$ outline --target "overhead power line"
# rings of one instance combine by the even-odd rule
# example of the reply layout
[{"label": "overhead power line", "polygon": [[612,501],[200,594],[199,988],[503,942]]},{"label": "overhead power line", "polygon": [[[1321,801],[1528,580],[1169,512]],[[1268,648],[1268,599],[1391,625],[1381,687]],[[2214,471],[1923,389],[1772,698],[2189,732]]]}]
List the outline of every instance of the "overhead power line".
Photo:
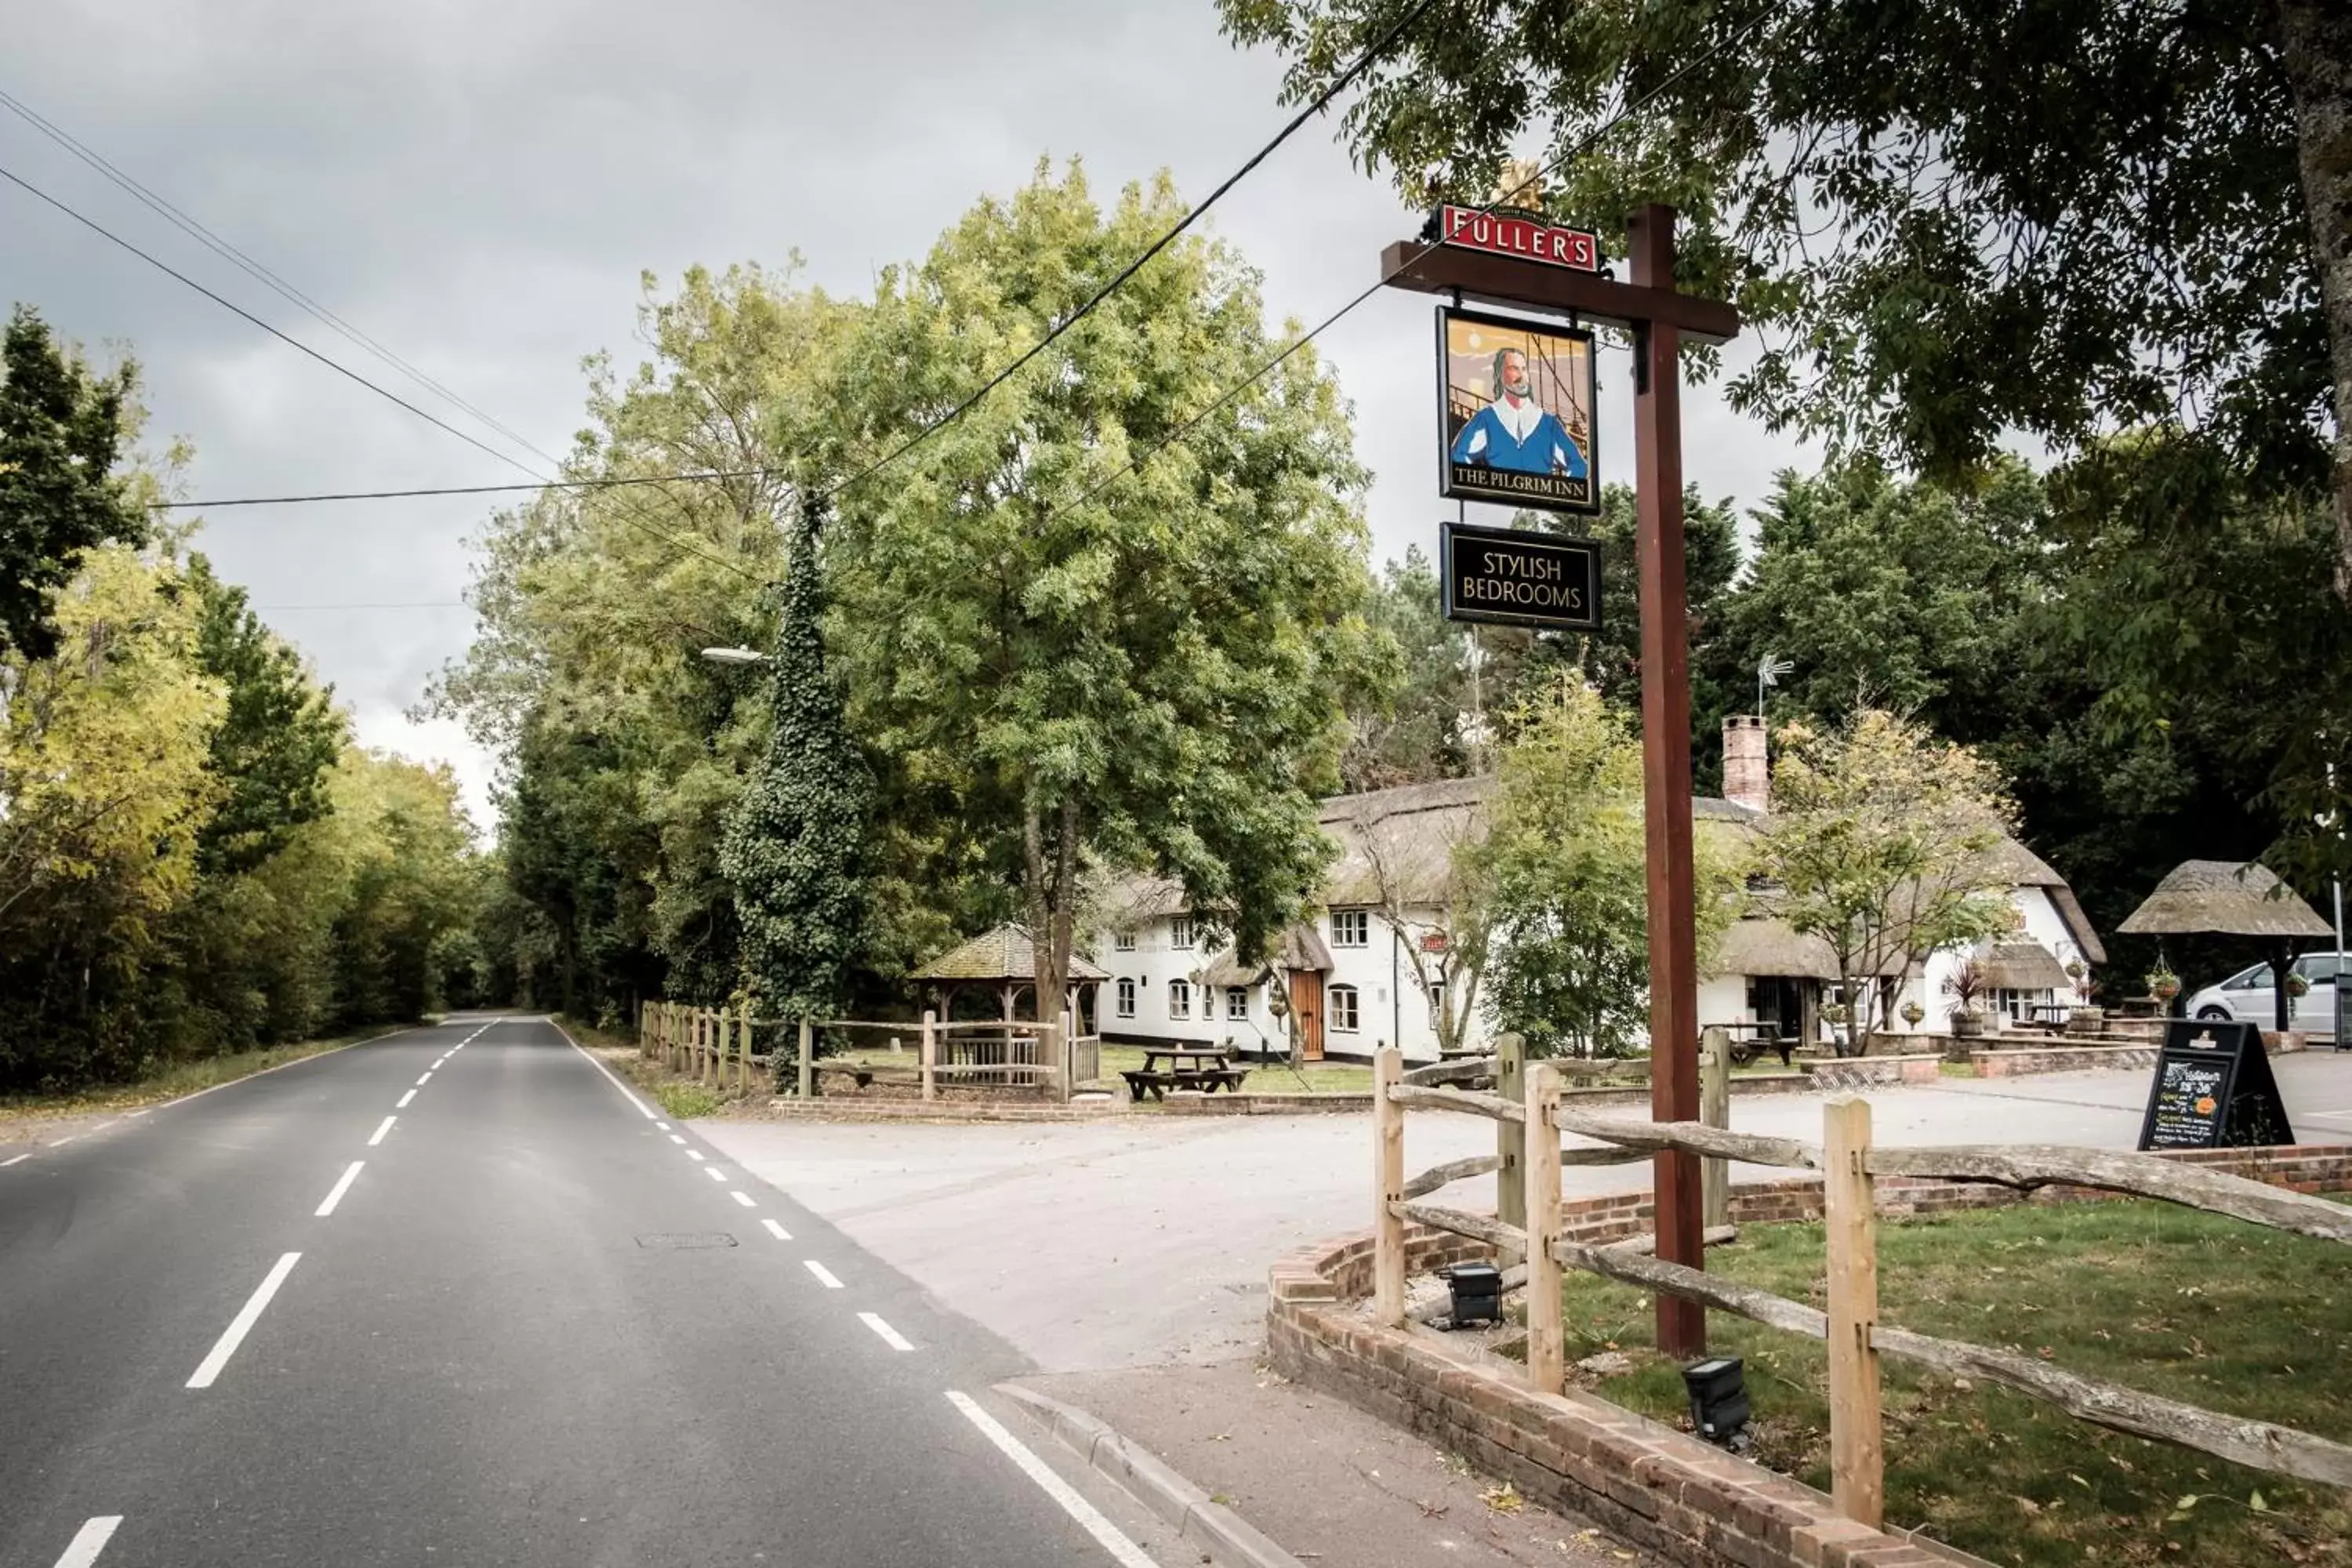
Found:
[{"label": "overhead power line", "polygon": [[[317,362],[420,418],[539,481],[530,489],[542,488],[549,482],[509,454],[501,452],[305,343],[166,263],[2,166],[0,176],[76,222]],[[659,541],[752,581],[761,581],[759,574],[654,526],[624,515],[620,521]],[[150,510],[169,510],[164,505]]]},{"label": "overhead power line", "polygon": [[[1043,336],[954,406],[857,472],[817,493],[828,500],[871,479],[960,419],[1085,320],[1181,236],[1350,85],[1438,1],[1420,0],[1226,178],[1075,309],[1054,323]],[[152,510],[196,510],[511,492],[537,487],[492,485],[380,489],[153,502]],[[547,488],[593,489],[616,485],[708,482],[734,479],[795,479],[789,468],[770,466],[745,469],[674,473],[614,479],[550,482]],[[191,218],[183,227],[331,325],[341,321],[215,237]],[[90,153],[85,159],[175,222],[185,216]],[[81,156],[81,145],[1,92],[0,105],[15,110]],[[413,370],[427,384],[528,448],[529,443]],[[362,333],[354,340],[373,349],[377,346]],[[390,355],[388,363],[407,370],[406,363]]]}]

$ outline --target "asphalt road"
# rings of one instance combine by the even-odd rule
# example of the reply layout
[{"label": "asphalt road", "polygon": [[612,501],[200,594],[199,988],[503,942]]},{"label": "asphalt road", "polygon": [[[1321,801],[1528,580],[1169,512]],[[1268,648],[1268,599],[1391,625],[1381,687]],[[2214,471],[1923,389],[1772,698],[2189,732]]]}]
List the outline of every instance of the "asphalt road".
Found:
[{"label": "asphalt road", "polygon": [[1027,1366],[1018,1354],[640,1100],[545,1021],[474,1019],[392,1036],[135,1115],[0,1167],[0,1565],[10,1568],[433,1564],[445,1568],[766,1563],[807,1568],[1149,1564],[1135,1521],[1075,1495],[985,1391]]}]

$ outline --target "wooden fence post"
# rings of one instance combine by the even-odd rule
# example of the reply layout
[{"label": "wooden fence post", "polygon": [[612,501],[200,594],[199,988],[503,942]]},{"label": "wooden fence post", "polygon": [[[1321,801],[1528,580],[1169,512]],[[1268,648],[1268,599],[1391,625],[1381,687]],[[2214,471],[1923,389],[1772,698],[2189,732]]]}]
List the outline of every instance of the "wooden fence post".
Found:
[{"label": "wooden fence post", "polygon": [[635,1037],[642,1058],[649,1054],[649,1047],[646,1032],[646,1005],[642,997],[634,999],[633,1008],[635,1024]]},{"label": "wooden fence post", "polygon": [[800,1097],[804,1102],[814,1097],[813,1022],[804,1014],[799,1021],[798,1038],[797,1089]]},{"label": "wooden fence post", "polygon": [[1527,1147],[1524,1194],[1528,1244],[1526,1265],[1527,1366],[1530,1382],[1538,1392],[1556,1394],[1564,1389],[1564,1343],[1561,1269],[1553,1249],[1560,1238],[1562,1196],[1560,1137],[1555,1120],[1560,1099],[1559,1075],[1554,1065],[1539,1062],[1528,1072],[1525,1097]]},{"label": "wooden fence post", "polygon": [[[1729,1036],[1727,1028],[1716,1025],[1702,1030],[1700,1050],[1700,1121],[1705,1126],[1727,1130],[1730,1122]],[[1701,1166],[1703,1224],[1711,1228],[1729,1225],[1728,1161],[1721,1158],[1702,1158]]]},{"label": "wooden fence post", "polygon": [[[1496,1151],[1500,1162],[1496,1178],[1496,1218],[1507,1224],[1524,1227],[1527,1224],[1526,1195],[1527,1127],[1520,1122],[1497,1122]],[[1526,1102],[1526,1047],[1522,1035],[1507,1032],[1496,1038],[1496,1093],[1513,1103]],[[1519,1261],[1507,1248],[1497,1248],[1497,1268],[1507,1268]]]},{"label": "wooden fence post", "polygon": [[704,1056],[705,1080],[715,1086],[723,1084],[723,1037],[719,1030],[719,1015],[713,1011],[706,1009],[703,1016],[705,1046]]},{"label": "wooden fence post", "polygon": [[1403,1221],[1393,1211],[1391,1205],[1402,1201],[1404,1182],[1403,1107],[1392,1101],[1388,1091],[1401,1081],[1403,1070],[1401,1048],[1388,1046],[1375,1054],[1373,1070],[1376,1224],[1374,1264],[1374,1302],[1376,1321],[1392,1327],[1404,1321],[1406,1269]]},{"label": "wooden fence post", "polygon": [[921,1097],[926,1101],[937,1100],[936,1074],[937,1041],[934,1012],[927,1009],[923,1014],[920,1052]]},{"label": "wooden fence post", "polygon": [[666,999],[659,1004],[656,1022],[658,1056],[665,1072],[671,1067],[672,1041],[671,1004]]},{"label": "wooden fence post", "polygon": [[740,1085],[747,1097],[753,1093],[753,1041],[751,1006],[747,1002],[739,1010],[737,1023],[738,1040],[740,1050]]},{"label": "wooden fence post", "polygon": [[1870,1340],[1878,1317],[1874,1181],[1864,1167],[1871,1141],[1871,1110],[1867,1100],[1846,1097],[1824,1106],[1824,1214],[1826,1228],[1832,1500],[1841,1514],[1874,1529],[1883,1523],[1883,1455],[1879,1356]]}]

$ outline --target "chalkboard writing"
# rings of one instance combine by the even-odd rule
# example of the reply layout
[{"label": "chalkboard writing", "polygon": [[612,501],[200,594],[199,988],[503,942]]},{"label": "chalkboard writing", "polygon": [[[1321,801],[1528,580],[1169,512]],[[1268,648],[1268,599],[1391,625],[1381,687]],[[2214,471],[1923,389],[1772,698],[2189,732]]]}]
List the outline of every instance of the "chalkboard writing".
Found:
[{"label": "chalkboard writing", "polygon": [[2167,1058],[2159,1059],[2149,1128],[2140,1146],[2145,1149],[2214,1147],[2220,1145],[2221,1127],[2229,1100],[2231,1064],[2226,1058],[2210,1062]]},{"label": "chalkboard writing", "polygon": [[2137,1147],[2142,1150],[2259,1146],[2294,1142],[2294,1137],[2260,1032],[2251,1023],[2170,1020],[2158,1062]]}]

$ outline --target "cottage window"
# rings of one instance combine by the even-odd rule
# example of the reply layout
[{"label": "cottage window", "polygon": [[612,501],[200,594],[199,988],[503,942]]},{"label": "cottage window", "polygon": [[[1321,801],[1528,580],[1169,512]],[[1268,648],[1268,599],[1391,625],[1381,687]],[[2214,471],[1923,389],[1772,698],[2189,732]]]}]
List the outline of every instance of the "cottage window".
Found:
[{"label": "cottage window", "polygon": [[1136,1014],[1136,983],[1131,978],[1121,978],[1117,981],[1116,1011],[1118,1017],[1132,1018]]},{"label": "cottage window", "polygon": [[1330,1028],[1335,1032],[1354,1033],[1360,1029],[1360,1005],[1358,990],[1355,986],[1342,984],[1330,987],[1328,993],[1328,1011]]},{"label": "cottage window", "polygon": [[1189,950],[1194,946],[1194,924],[1189,917],[1175,917],[1171,923],[1171,947],[1177,950]]},{"label": "cottage window", "polygon": [[1332,945],[1336,947],[1363,947],[1369,945],[1369,911],[1362,910],[1337,910],[1332,911],[1330,918]]},{"label": "cottage window", "polygon": [[1187,980],[1176,979],[1169,982],[1168,999],[1168,1013],[1171,1019],[1190,1019],[1192,1012],[1191,988]]},{"label": "cottage window", "polygon": [[1248,993],[1245,988],[1238,986],[1229,986],[1226,991],[1226,1015],[1229,1020],[1246,1021],[1248,1017]]},{"label": "cottage window", "polygon": [[1113,944],[1116,951],[1134,951],[1136,944],[1135,934],[1131,931],[1123,931],[1115,932]]}]

